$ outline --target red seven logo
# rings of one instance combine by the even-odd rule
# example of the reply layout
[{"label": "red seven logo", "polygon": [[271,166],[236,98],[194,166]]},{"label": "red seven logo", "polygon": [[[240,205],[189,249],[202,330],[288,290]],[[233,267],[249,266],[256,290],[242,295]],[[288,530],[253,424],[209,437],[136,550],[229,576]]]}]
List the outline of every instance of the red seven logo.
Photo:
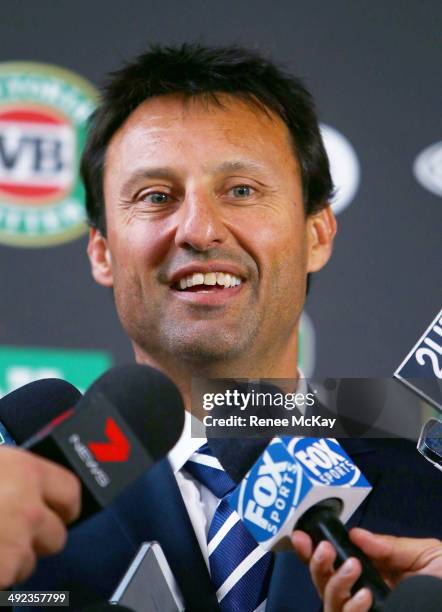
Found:
[{"label": "red seven logo", "polygon": [[92,452],[96,460],[102,462],[122,462],[127,460],[130,452],[130,445],[128,440],[112,418],[107,418],[105,425],[105,433],[110,442],[94,442],[88,443],[88,447]]}]

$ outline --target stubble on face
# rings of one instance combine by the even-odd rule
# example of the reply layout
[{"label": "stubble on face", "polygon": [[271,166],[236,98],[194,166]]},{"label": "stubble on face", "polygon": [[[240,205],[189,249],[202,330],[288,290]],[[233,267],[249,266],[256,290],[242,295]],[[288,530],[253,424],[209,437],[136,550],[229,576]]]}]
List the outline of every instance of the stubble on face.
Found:
[{"label": "stubble on face", "polygon": [[[184,259],[183,264],[197,261],[202,263],[217,259],[241,265],[243,269],[253,270],[248,277],[248,302],[243,309],[238,310],[234,320],[227,325],[218,311],[201,307],[194,307],[192,316],[183,321],[179,316],[179,312],[171,310],[166,320],[162,316],[162,301],[147,293],[139,276],[120,273],[117,266],[114,275],[114,298],[121,322],[128,335],[136,345],[138,354],[153,355],[169,361],[172,356],[183,361],[206,366],[223,361],[232,361],[245,354],[251,354],[264,320],[268,317],[267,309],[258,312],[254,306],[259,297],[258,280],[258,271],[255,263],[250,258],[238,256],[220,249],[214,249],[203,254],[196,253]],[[150,316],[144,316],[148,310]],[[166,294],[164,300],[168,299]]]},{"label": "stubble on face", "polygon": [[[175,361],[189,362],[203,370],[221,363],[234,365],[273,361],[278,353],[291,352],[296,365],[297,325],[304,301],[307,260],[307,251],[300,176],[286,127],[275,117],[270,117],[238,100],[230,100],[225,108],[198,106],[198,102],[185,109],[179,100],[156,99],[143,104],[134,112],[112,140],[108,151],[105,184],[108,221],[108,242],[112,256],[114,293],[119,316],[141,360],[168,363]],[[177,206],[166,212],[146,212],[134,205],[123,214],[109,195],[130,170],[133,158],[144,158],[148,165],[154,156],[163,164],[177,169],[182,190],[189,193],[189,198],[211,198],[211,214],[215,215],[220,238],[203,249],[194,249],[190,241],[177,244],[176,235],[179,224],[187,223]],[[167,280],[171,272],[190,263],[203,263],[215,260],[232,263],[242,271],[245,281],[241,297],[227,307],[209,308],[196,304],[182,304],[172,293]],[[217,184],[202,173],[200,164],[239,158],[254,158],[266,168],[263,177],[250,175],[252,179],[263,183],[262,192],[250,206],[232,206],[216,194]]]}]

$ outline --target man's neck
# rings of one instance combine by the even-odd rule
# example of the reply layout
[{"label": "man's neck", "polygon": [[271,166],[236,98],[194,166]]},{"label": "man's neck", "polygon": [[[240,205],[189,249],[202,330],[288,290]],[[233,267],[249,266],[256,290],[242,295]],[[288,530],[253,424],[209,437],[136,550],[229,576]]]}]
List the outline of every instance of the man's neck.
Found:
[{"label": "man's neck", "polygon": [[133,345],[135,356],[137,363],[144,364],[161,371],[173,381],[181,393],[186,409],[190,411],[191,407],[191,395],[192,379],[198,378],[211,379],[286,379],[286,383],[279,385],[283,391],[289,392],[296,388],[298,379],[297,358],[297,341],[279,352],[277,359],[256,359],[252,357],[226,361],[208,362],[188,361],[184,359],[177,361],[170,356],[166,358],[156,357],[146,353],[140,346]]},{"label": "man's neck", "polygon": [[198,378],[211,379],[221,378],[226,379],[287,379],[287,384],[280,385],[282,390],[289,392],[296,388],[298,377],[297,360],[298,354],[298,334],[297,329],[287,340],[279,342],[277,346],[269,347],[265,350],[251,351],[244,355],[231,359],[211,361],[204,359],[198,360],[181,356],[177,357],[169,353],[164,355],[149,353],[133,341],[133,346],[136,362],[147,365],[161,371],[173,381],[181,393],[186,409],[190,411],[191,405],[192,379]]}]

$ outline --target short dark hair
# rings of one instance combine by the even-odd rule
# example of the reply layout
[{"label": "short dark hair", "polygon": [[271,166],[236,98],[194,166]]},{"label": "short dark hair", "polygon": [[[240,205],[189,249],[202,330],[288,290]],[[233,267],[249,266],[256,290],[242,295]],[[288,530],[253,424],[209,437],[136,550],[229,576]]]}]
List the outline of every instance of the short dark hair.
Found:
[{"label": "short dark hair", "polygon": [[180,94],[187,98],[202,96],[213,102],[221,104],[217,94],[231,94],[266,111],[270,110],[279,115],[287,126],[293,140],[294,152],[300,165],[306,215],[314,214],[326,206],[333,195],[333,185],[330,174],[329,164],[320,133],[314,102],[301,80],[289,74],[258,53],[235,46],[213,48],[194,43],[177,46],[152,45],[147,52],[141,55],[122,69],[110,75],[110,79],[104,89],[101,102],[91,118],[89,132],[81,163],[81,172],[86,192],[86,206],[89,223],[105,234],[105,215],[103,189],[103,172],[106,150],[111,138],[134,110],[145,100],[168,94]]}]

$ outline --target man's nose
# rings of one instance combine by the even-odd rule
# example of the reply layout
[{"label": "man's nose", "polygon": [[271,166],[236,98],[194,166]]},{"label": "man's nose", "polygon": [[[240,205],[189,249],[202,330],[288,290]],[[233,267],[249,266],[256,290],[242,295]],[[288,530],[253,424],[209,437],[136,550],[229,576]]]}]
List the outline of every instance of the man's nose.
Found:
[{"label": "man's nose", "polygon": [[179,212],[178,224],[175,239],[176,245],[183,248],[190,247],[197,251],[205,251],[224,242],[227,236],[227,229],[224,224],[221,217],[221,204],[216,201],[215,197],[208,194],[187,194],[181,205]]}]

